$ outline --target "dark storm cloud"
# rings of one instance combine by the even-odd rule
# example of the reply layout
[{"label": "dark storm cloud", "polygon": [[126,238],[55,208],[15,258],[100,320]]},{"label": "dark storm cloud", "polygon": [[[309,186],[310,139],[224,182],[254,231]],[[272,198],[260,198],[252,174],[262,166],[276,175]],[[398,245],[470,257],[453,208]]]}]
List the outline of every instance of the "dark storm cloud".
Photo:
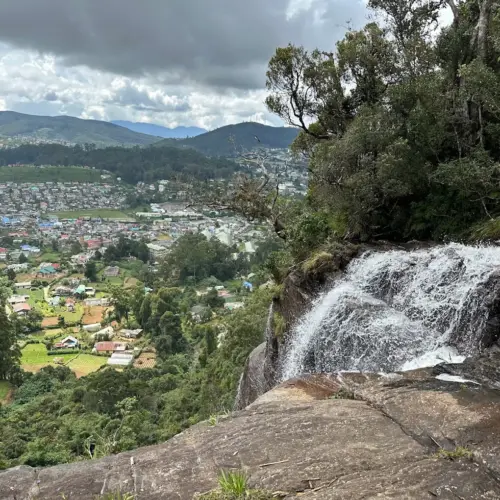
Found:
[{"label": "dark storm cloud", "polygon": [[[162,75],[170,83],[195,83],[216,87],[253,88],[262,86],[266,63],[276,47],[285,45],[290,42],[329,49],[344,34],[346,22],[352,21],[355,27],[363,23],[365,10],[360,0],[313,0],[313,6],[319,8],[301,12],[287,21],[286,12],[290,0],[0,0],[0,40],[22,47],[52,53],[64,57],[67,65],[82,64],[128,76],[149,75]],[[318,23],[318,12],[323,20]]]}]

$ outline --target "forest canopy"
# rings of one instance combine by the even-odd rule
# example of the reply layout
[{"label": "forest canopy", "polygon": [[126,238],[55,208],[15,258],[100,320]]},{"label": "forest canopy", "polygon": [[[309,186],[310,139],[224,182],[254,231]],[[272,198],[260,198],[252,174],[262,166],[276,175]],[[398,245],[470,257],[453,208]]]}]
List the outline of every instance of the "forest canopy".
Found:
[{"label": "forest canopy", "polygon": [[[333,231],[338,235],[352,239],[443,239],[463,236],[479,223],[496,227],[494,220],[499,215],[500,177],[500,8],[498,2],[491,0],[371,0],[367,3],[374,13],[373,19],[360,31],[349,30],[333,51],[329,48],[311,51],[291,45],[277,49],[270,62],[267,74],[267,107],[289,124],[300,127],[302,131],[292,147],[310,158],[309,208],[317,213],[326,214]],[[448,26],[439,21],[445,8],[451,10],[453,20]]]},{"label": "forest canopy", "polygon": [[221,158],[210,158],[190,148],[181,148],[172,146],[158,147],[111,147],[100,149],[91,144],[87,144],[83,146],[77,145],[72,147],[56,144],[26,145],[10,149],[0,149],[0,167],[13,164],[21,164],[65,166],[86,166],[108,171],[121,177],[123,181],[134,184],[140,181],[145,182],[151,182],[162,179],[196,179],[201,181],[209,179],[218,179],[231,177],[239,168],[237,164],[229,160]]}]

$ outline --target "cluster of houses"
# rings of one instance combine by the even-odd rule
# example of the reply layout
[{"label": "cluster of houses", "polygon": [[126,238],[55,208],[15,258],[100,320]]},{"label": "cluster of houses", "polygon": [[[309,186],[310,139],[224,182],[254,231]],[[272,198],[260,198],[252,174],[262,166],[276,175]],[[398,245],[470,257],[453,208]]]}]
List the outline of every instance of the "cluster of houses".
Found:
[{"label": "cluster of houses", "polygon": [[0,197],[2,201],[2,210],[6,212],[20,212],[24,214],[34,214],[39,212],[58,211],[99,208],[119,208],[124,206],[126,197],[126,187],[119,183],[110,184],[106,183],[56,182],[30,183],[5,182],[0,184]]},{"label": "cluster of houses", "polygon": [[[128,342],[107,340],[97,340],[104,337],[109,339],[114,337],[116,332],[113,327],[109,326],[94,333],[93,338],[95,342],[91,353],[99,355],[104,355],[108,356],[107,364],[111,366],[129,366],[133,364],[135,357],[134,350]],[[52,346],[52,350],[77,349],[81,347],[80,341],[73,336],[68,336],[59,341]],[[119,334],[121,338],[136,339],[142,335],[142,329],[136,330],[121,330]]]}]

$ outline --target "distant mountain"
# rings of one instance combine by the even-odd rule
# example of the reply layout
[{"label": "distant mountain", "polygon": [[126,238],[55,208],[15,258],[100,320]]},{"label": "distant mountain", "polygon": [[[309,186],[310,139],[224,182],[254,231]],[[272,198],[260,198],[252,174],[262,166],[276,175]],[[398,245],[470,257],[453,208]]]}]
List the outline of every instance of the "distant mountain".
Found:
[{"label": "distant mountain", "polygon": [[85,120],[68,116],[58,116],[54,117],[30,115],[9,111],[0,111],[0,136],[10,137],[21,136],[48,141],[65,141],[78,144],[93,143],[99,146],[115,146],[148,145],[156,142],[160,139],[149,135],[141,134],[108,122],[93,120]]},{"label": "distant mountain", "polygon": [[205,129],[197,127],[184,127],[182,126],[174,128],[170,128],[151,123],[123,121],[121,119],[110,122],[116,125],[130,129],[132,131],[164,138],[183,138],[194,137],[207,132]]},{"label": "distant mountain", "polygon": [[190,147],[210,156],[233,156],[235,152],[239,152],[252,149],[258,146],[262,146],[270,148],[285,148],[289,147],[298,134],[298,129],[281,127],[273,127],[251,122],[240,123],[240,124],[225,126],[192,138],[174,141],[167,139],[154,144],[159,146],[168,145],[180,145]]}]

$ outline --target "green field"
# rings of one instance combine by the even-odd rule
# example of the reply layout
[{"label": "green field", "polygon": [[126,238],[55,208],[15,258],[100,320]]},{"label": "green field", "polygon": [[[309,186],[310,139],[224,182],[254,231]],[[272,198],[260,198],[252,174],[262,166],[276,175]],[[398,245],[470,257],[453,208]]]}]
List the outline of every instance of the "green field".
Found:
[{"label": "green field", "polygon": [[57,366],[54,362],[54,358],[62,358],[66,361],[68,361],[76,355],[74,354],[62,354],[59,356],[50,356],[47,354],[47,350],[44,344],[40,343],[38,344],[29,344],[22,349],[21,366],[27,371],[36,372],[45,366],[51,365],[53,366]]},{"label": "green field", "polygon": [[81,217],[99,217],[107,219],[123,219],[136,220],[128,214],[120,210],[116,209],[80,209],[82,210],[68,211],[54,212],[49,215],[55,215],[60,218],[75,219]]},{"label": "green field", "polygon": [[22,353],[21,364],[23,369],[27,371],[36,372],[45,366],[51,365],[58,366],[53,360],[57,358],[62,358],[67,365],[78,377],[86,375],[95,371],[107,363],[107,357],[97,356],[89,354],[82,354],[74,353],[49,356],[44,344],[29,344],[22,349]]},{"label": "green field", "polygon": [[54,166],[48,167],[21,166],[17,167],[0,167],[0,182],[36,183],[47,182],[85,182],[100,183],[104,181],[100,177],[102,172],[98,170],[87,169],[80,167],[58,167]]},{"label": "green field", "polygon": [[35,307],[36,303],[36,301],[42,301],[44,300],[44,296],[43,289],[38,289],[36,290],[27,290],[25,294],[30,296],[28,302],[31,307]]},{"label": "green field", "polygon": [[0,381],[0,402],[6,399],[8,394],[9,394],[10,389],[10,385],[9,382],[4,381]]},{"label": "green field", "polygon": [[69,362],[67,365],[78,377],[84,376],[88,374],[98,370],[102,366],[107,364],[108,357],[99,356],[95,356],[90,354],[80,354],[77,358]]}]

